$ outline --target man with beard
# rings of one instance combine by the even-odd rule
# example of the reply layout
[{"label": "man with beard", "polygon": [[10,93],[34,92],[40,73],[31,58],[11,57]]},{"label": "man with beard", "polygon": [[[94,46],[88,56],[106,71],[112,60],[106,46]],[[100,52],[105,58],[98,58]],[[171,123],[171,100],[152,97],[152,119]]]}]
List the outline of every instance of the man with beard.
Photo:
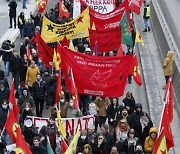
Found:
[{"label": "man with beard", "polygon": [[[142,104],[138,103],[135,105],[135,112],[131,114],[132,122],[132,127],[135,131],[136,132],[136,136],[140,139],[141,137],[142,131],[142,127],[141,120],[140,120],[142,116],[142,115],[147,114],[145,115],[149,118],[147,119],[150,119],[147,113],[143,112],[142,109]],[[140,140],[141,144],[143,144],[141,140]]]},{"label": "man with beard", "polygon": [[[126,107],[124,107],[126,106],[122,107],[122,112],[121,110],[120,114],[117,115],[117,122],[118,122],[123,119],[127,122],[130,128],[132,127],[132,119],[130,115],[129,116],[128,111]],[[116,123],[116,125],[117,125],[117,124]]]}]

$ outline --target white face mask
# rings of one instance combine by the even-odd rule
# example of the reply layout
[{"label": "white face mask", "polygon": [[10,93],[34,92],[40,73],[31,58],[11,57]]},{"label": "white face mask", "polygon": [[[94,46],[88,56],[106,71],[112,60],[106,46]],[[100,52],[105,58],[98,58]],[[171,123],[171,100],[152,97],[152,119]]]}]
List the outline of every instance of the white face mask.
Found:
[{"label": "white face mask", "polygon": [[73,102],[70,102],[69,105],[70,106],[72,107],[74,104]]},{"label": "white face mask", "polygon": [[3,109],[7,109],[8,105],[7,104],[3,104],[2,107]]},{"label": "white face mask", "polygon": [[26,111],[29,111],[29,108],[25,108]]},{"label": "white face mask", "polygon": [[60,99],[60,102],[63,103],[66,101],[64,99]]},{"label": "white face mask", "polygon": [[86,135],[81,135],[81,139],[84,140],[86,139]]}]

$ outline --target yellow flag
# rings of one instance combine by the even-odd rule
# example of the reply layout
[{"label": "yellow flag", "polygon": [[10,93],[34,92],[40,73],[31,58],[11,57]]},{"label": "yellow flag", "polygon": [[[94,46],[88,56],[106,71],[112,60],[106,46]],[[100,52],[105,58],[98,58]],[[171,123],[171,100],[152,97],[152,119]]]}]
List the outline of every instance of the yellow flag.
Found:
[{"label": "yellow flag", "polygon": [[168,154],[166,142],[166,138],[165,135],[163,136],[158,149],[156,154]]},{"label": "yellow flag", "polygon": [[57,113],[58,127],[59,132],[60,131],[64,138],[66,138],[67,134],[66,135],[66,131],[63,124],[61,119],[60,112],[56,106]]},{"label": "yellow flag", "polygon": [[[54,48],[53,60],[54,66],[55,64],[55,69],[58,70],[59,70],[59,65],[60,63],[58,59],[59,57],[58,58],[55,50]],[[58,56],[60,56],[59,54]]]},{"label": "yellow flag", "polygon": [[135,42],[140,43],[144,46],[144,41],[140,34],[138,30],[136,30],[136,35]]},{"label": "yellow flag", "polygon": [[64,154],[74,154],[76,151],[78,141],[80,134],[80,133],[79,129],[78,129],[73,139],[68,148]]},{"label": "yellow flag", "polygon": [[68,40],[72,39],[88,37],[89,36],[89,32],[88,30],[90,27],[90,23],[89,8],[86,8],[80,15],[80,16],[73,20],[67,23],[63,24],[57,24],[52,22],[44,16],[43,19],[43,21],[41,35],[43,39],[46,43],[50,43],[60,41],[64,38],[65,34]]},{"label": "yellow flag", "polygon": [[71,50],[75,51],[74,46],[72,40],[70,40],[69,46],[69,50],[70,48]]}]

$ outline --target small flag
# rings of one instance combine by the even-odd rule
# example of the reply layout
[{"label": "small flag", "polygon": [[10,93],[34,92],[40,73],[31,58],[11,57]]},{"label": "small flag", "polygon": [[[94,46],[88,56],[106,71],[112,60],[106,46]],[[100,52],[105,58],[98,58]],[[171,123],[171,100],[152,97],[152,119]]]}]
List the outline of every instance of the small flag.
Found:
[{"label": "small flag", "polygon": [[[53,61],[55,68],[55,70],[59,70],[59,66],[60,62],[58,59],[59,58],[56,52],[55,48],[54,48]],[[60,55],[59,54],[59,56],[60,56]]]},{"label": "small flag", "polygon": [[119,49],[117,55],[117,57],[122,57],[123,55],[122,43],[121,45],[120,43]]},{"label": "small flag", "polygon": [[60,112],[57,107],[56,105],[57,116],[58,124],[58,129],[61,133],[64,138],[66,138],[67,134],[66,133],[66,129],[65,129],[63,124],[62,121],[60,114]]},{"label": "small flag", "polygon": [[141,43],[143,47],[144,45],[144,41],[140,34],[138,30],[136,30],[136,35],[135,42],[137,43]]}]

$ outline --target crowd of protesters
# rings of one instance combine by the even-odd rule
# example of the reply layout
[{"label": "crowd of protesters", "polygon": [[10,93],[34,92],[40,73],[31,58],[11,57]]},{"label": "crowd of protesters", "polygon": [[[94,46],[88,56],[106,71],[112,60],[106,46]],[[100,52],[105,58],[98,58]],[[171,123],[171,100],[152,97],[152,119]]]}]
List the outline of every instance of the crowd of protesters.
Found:
[{"label": "crowd of protesters", "polygon": [[[14,50],[15,45],[6,39],[3,43],[0,52],[4,66],[4,70],[0,69],[0,132],[1,136],[0,145],[0,154],[6,152],[6,146],[12,144],[9,136],[3,129],[7,118],[10,107],[8,100],[10,92],[8,80],[10,73],[10,71],[14,80],[16,92],[15,95],[20,110],[19,121],[23,135],[33,154],[47,154],[47,136],[49,136],[51,146],[55,154],[62,153],[61,148],[62,135],[61,135],[55,122],[56,115],[56,111],[54,107],[57,81],[57,77],[59,72],[52,68],[45,67],[42,59],[38,56],[35,44],[31,41],[36,29],[38,32],[41,28],[42,20],[42,16],[39,12],[35,17],[31,12],[30,17],[27,21],[25,13],[21,12],[17,20],[17,25],[20,31],[20,34],[24,41],[21,45],[20,49],[20,53]],[[144,112],[142,104],[136,101],[131,92],[127,92],[125,97],[121,102],[119,98],[109,98],[90,96],[79,94],[80,100],[79,104],[80,108],[79,110],[74,107],[73,99],[70,93],[66,90],[64,78],[62,73],[62,90],[60,97],[60,113],[62,118],[71,118],[89,115],[94,115],[95,119],[95,125],[89,126],[88,130],[82,130],[77,145],[76,153],[89,154],[141,154],[145,153],[150,154],[153,152],[153,147],[158,133],[157,129],[153,127],[153,123],[149,117],[148,113]],[[50,109],[51,116],[48,121],[47,126],[43,126],[38,132],[37,128],[33,125],[32,119],[27,116],[35,116],[42,117],[44,105],[48,109]],[[89,46],[89,38],[79,39],[73,40],[74,48],[79,52],[92,55],[92,52]],[[62,24],[71,20],[71,18],[59,18],[58,5],[45,13],[46,17],[55,23]],[[99,56],[116,56],[118,50],[114,50],[107,53],[99,54]],[[72,13],[72,7],[70,2],[66,0],[65,4],[66,8]],[[32,60],[29,60],[27,54],[27,46],[29,47],[32,55]],[[133,48],[127,46],[127,52],[123,54],[133,54]],[[66,140],[67,144],[71,144],[72,136],[68,135]],[[132,80],[130,75],[127,82],[131,84]]]}]

